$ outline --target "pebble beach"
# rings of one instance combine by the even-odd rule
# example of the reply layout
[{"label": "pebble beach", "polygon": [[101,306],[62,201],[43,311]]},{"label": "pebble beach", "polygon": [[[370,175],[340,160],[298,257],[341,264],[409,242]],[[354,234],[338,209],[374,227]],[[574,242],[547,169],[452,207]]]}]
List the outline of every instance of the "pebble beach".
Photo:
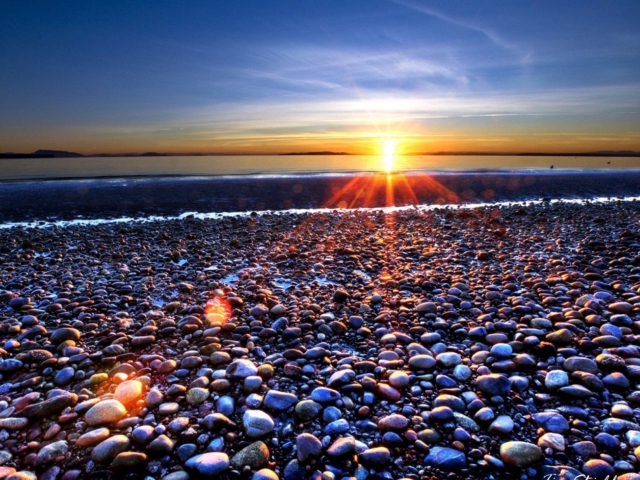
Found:
[{"label": "pebble beach", "polygon": [[249,214],[233,217],[76,225],[0,229],[0,479],[251,479],[255,480],[428,479],[639,479],[640,457],[640,201],[517,204],[486,207]]}]

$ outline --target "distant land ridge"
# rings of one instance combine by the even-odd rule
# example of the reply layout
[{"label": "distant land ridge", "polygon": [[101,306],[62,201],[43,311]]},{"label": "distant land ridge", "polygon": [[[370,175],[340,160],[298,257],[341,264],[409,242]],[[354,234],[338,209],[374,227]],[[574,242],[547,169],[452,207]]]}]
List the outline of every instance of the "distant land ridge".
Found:
[{"label": "distant land ridge", "polygon": [[[179,153],[148,152],[140,153],[122,153],[118,154],[100,153],[83,154],[75,152],[60,150],[40,149],[30,153],[20,153],[8,152],[0,153],[0,159],[41,158],[73,158],[96,157],[152,157],[175,156],[227,156],[260,155],[298,156],[309,155],[354,155],[346,152],[321,151],[299,152],[292,152],[276,154],[248,154],[226,153],[209,153],[201,152]],[[485,152],[464,151],[460,152],[419,152],[406,155],[413,156],[443,156],[448,155],[465,156],[522,156],[577,157],[640,157],[640,152],[627,150],[614,151],[610,150],[603,151],[564,153],[524,152],[523,153]]]},{"label": "distant land ridge", "polygon": [[278,155],[285,155],[283,156],[292,155],[352,155],[349,153],[344,152],[322,151],[313,151],[309,152],[297,152],[283,153]]}]

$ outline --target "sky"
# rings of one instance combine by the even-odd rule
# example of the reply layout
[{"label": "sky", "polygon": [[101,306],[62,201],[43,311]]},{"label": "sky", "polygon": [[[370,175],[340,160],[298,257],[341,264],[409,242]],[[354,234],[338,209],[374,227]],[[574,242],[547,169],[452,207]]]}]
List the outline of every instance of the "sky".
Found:
[{"label": "sky", "polygon": [[0,152],[29,152],[39,149],[62,149],[86,154],[135,152],[274,153],[327,150],[367,154],[379,153],[385,140],[394,139],[398,153],[482,151],[487,152],[572,152],[640,149],[640,1],[464,1],[430,2],[414,0],[170,1],[53,1],[5,0],[0,3]]}]

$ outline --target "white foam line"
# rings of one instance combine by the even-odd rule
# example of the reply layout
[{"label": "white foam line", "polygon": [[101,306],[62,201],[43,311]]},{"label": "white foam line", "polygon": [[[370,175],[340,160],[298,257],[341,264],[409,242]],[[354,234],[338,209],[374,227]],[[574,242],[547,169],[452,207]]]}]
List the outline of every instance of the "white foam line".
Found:
[{"label": "white foam line", "polygon": [[[443,209],[450,209],[461,210],[492,207],[508,207],[547,204],[583,204],[625,202],[631,202],[640,201],[640,196],[629,196],[627,197],[601,197],[577,199],[573,198],[546,200],[506,201],[502,202],[484,203],[414,205],[386,207],[364,207],[351,209],[345,208],[330,208],[275,210],[255,211],[259,215],[289,215],[339,213],[375,212],[391,213],[414,210],[419,211],[431,211]],[[255,213],[250,211],[243,211],[239,212],[213,212],[209,213],[187,212],[174,216],[124,217],[109,219],[82,219],[50,221],[14,222],[0,223],[0,229],[19,228],[41,228],[102,225],[108,224],[143,223],[183,220],[189,217],[201,220],[237,217],[246,217]]]}]

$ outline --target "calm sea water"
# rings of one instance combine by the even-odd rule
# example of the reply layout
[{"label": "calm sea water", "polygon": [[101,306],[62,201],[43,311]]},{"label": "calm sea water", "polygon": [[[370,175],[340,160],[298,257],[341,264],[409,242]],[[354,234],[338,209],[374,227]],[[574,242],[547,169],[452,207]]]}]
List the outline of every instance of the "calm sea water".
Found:
[{"label": "calm sea water", "polygon": [[[108,157],[21,159],[0,159],[0,180],[9,181],[36,179],[70,179],[112,177],[197,176],[253,175],[268,174],[273,175],[327,173],[370,172],[384,171],[383,157],[377,156],[326,156],[322,155],[274,156],[194,156],[140,157]],[[487,170],[550,170],[553,164],[554,169],[588,170],[601,169],[640,169],[640,158],[622,157],[561,157],[539,156],[476,156],[440,155],[436,156],[400,156],[395,158],[393,171],[464,171]]]}]

